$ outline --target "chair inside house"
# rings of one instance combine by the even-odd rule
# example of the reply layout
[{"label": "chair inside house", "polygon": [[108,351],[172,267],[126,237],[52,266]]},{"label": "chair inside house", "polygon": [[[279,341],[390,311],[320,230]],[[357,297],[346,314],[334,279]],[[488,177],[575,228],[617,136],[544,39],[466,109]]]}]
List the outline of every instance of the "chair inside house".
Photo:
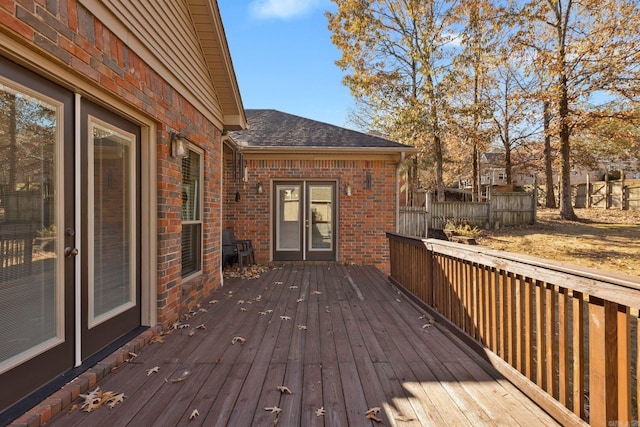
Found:
[{"label": "chair inside house", "polygon": [[255,264],[255,255],[251,240],[246,239],[242,240],[236,239],[233,230],[222,230],[222,265],[223,269],[226,265],[230,265],[237,262],[241,272],[244,270],[244,262],[246,258],[248,264],[246,265]]}]

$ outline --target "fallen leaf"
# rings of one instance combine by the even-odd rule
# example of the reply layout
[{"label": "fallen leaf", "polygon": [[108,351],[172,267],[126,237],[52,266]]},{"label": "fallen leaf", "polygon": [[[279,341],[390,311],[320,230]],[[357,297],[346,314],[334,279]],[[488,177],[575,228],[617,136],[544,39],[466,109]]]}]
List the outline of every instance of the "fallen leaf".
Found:
[{"label": "fallen leaf", "polygon": [[129,359],[128,357],[127,361],[129,361],[134,359],[139,356],[136,353],[132,352],[128,352]]},{"label": "fallen leaf", "polygon": [[196,329],[206,330],[204,329],[206,329],[206,325],[205,324],[201,324],[197,326]]},{"label": "fallen leaf", "polygon": [[149,376],[154,373],[158,373],[159,371],[159,366],[156,366],[152,368],[146,370],[147,376]]},{"label": "fallen leaf", "polygon": [[178,327],[178,329],[182,329],[189,328],[190,326],[190,324],[180,324]]},{"label": "fallen leaf", "polygon": [[312,290],[311,293],[311,295],[320,295],[323,293],[317,290]]},{"label": "fallen leaf", "polygon": [[199,312],[204,313],[208,312],[208,310],[204,308],[199,308]]},{"label": "fallen leaf", "polygon": [[189,332],[188,336],[192,337],[193,336],[195,335],[195,331],[193,330]]},{"label": "fallen leaf", "polygon": [[222,356],[218,356],[215,360],[216,365],[217,364],[221,362],[222,360]]},{"label": "fallen leaf", "polygon": [[281,285],[284,283],[280,281],[275,281],[274,284],[277,285]]},{"label": "fallen leaf", "polygon": [[242,308],[241,306],[240,311],[245,312],[247,311],[247,309],[243,307]]},{"label": "fallen leaf", "polygon": [[246,342],[246,338],[244,338],[240,336],[237,336],[232,339],[232,345],[233,345],[239,342],[240,344],[244,344]]},{"label": "fallen leaf", "polygon": [[291,289],[298,289],[298,286],[294,285],[288,287]]},{"label": "fallen leaf", "polygon": [[164,343],[164,337],[159,335],[154,335],[149,341],[149,343]]},{"label": "fallen leaf", "polygon": [[261,311],[257,313],[262,316],[263,316],[267,314],[267,312],[265,311]]},{"label": "fallen leaf", "polygon": [[300,330],[307,330],[307,326],[303,325],[297,325],[297,328]]},{"label": "fallen leaf", "polygon": [[375,416],[381,411],[381,407],[372,407],[374,408],[370,408],[366,413],[365,411],[366,418],[370,419],[378,423],[382,423],[384,421],[383,420]]},{"label": "fallen leaf", "polygon": [[196,409],[194,409],[191,413],[189,417],[189,420],[193,420],[194,419],[198,416],[199,416],[199,411]]},{"label": "fallen leaf", "polygon": [[281,320],[291,320],[291,317],[287,316],[280,316]]},{"label": "fallen leaf", "polygon": [[292,394],[292,393],[288,387],[284,386],[277,386],[276,389],[282,393]]},{"label": "fallen leaf", "polygon": [[213,300],[209,301],[209,304],[214,304],[218,303],[218,300]]},{"label": "fallen leaf", "polygon": [[402,300],[398,298],[397,300],[396,298],[396,302],[401,303],[402,301]]},{"label": "fallen leaf", "polygon": [[262,297],[262,295],[258,295],[255,299],[254,297],[254,301],[258,302],[261,301]]},{"label": "fallen leaf", "polygon": [[427,318],[427,315],[421,315],[423,316],[419,316],[418,319],[421,320]]},{"label": "fallen leaf", "polygon": [[115,395],[108,399],[107,398],[107,402],[109,402],[109,406],[111,410],[112,409],[119,403],[123,402],[124,398],[126,397],[123,392]]},{"label": "fallen leaf", "polygon": [[276,406],[272,406],[274,407],[265,407],[264,410],[273,413],[278,414],[282,412],[282,409]]},{"label": "fallen leaf", "polygon": [[180,377],[176,378],[165,378],[165,382],[168,383],[176,383],[184,381],[189,375],[191,373],[187,370],[185,371],[184,371]]},{"label": "fallen leaf", "polygon": [[415,418],[403,415],[399,415],[395,417],[396,421],[404,422],[408,422],[417,421]]},{"label": "fallen leaf", "polygon": [[315,411],[315,413],[317,417],[324,416],[326,412],[326,411],[323,406]]},{"label": "fallen leaf", "polygon": [[267,310],[264,311],[267,311],[265,312],[270,314],[273,313],[273,310],[271,309]]},{"label": "fallen leaf", "polygon": [[279,422],[279,419],[277,415],[273,422],[273,425],[274,427],[278,426]]},{"label": "fallen leaf", "polygon": [[240,305],[245,303],[245,301],[241,299],[242,300],[238,300],[237,304]]},{"label": "fallen leaf", "polygon": [[302,298],[300,298],[295,301],[298,303],[302,302],[305,300]]},{"label": "fallen leaf", "polygon": [[431,320],[429,322],[423,325],[422,326],[423,329],[427,329],[431,327],[432,325],[433,327],[434,322],[435,321]]}]

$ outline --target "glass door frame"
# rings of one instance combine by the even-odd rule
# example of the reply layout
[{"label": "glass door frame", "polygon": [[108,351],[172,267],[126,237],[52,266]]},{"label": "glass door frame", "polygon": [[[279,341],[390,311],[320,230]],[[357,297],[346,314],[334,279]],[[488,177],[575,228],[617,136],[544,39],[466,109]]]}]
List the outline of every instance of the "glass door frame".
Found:
[{"label": "glass door frame", "polygon": [[[337,257],[337,215],[338,211],[337,200],[337,180],[274,180],[270,186],[273,190],[272,199],[272,257],[274,261],[304,261],[308,260],[325,261],[335,261]],[[331,187],[331,209],[329,225],[330,241],[330,248],[313,248],[313,234],[315,222],[313,217],[313,213],[311,196],[313,188]],[[298,247],[281,249],[282,217],[284,213],[280,193],[281,189],[291,189],[297,187],[299,193],[296,225],[290,225],[291,230],[296,230],[299,234],[296,239]],[[293,211],[289,210],[288,214],[293,214]]]}]

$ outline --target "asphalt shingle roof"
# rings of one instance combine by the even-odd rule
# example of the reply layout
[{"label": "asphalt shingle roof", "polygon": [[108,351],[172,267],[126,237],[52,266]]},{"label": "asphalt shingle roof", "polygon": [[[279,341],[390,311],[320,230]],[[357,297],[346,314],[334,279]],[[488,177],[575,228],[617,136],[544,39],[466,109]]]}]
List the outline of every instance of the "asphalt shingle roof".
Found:
[{"label": "asphalt shingle roof", "polygon": [[396,148],[401,151],[409,146],[383,138],[286,113],[271,109],[247,109],[245,112],[249,126],[248,130],[230,132],[230,136],[238,145],[246,147],[281,147],[286,148],[303,147],[307,148],[314,147],[339,148],[380,148],[389,149]]}]

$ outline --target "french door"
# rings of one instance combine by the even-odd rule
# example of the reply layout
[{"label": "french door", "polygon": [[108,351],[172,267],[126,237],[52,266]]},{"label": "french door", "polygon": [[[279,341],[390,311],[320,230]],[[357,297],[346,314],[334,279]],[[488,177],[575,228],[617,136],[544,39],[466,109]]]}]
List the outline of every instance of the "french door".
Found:
[{"label": "french door", "polygon": [[297,181],[274,183],[273,242],[273,260],[319,260],[334,261],[336,257],[336,207],[335,198],[336,186],[335,182]]},{"label": "french door", "polygon": [[0,175],[0,385],[0,412],[45,384],[78,365],[140,325],[140,153],[140,127],[0,57],[0,162],[3,166]]}]

